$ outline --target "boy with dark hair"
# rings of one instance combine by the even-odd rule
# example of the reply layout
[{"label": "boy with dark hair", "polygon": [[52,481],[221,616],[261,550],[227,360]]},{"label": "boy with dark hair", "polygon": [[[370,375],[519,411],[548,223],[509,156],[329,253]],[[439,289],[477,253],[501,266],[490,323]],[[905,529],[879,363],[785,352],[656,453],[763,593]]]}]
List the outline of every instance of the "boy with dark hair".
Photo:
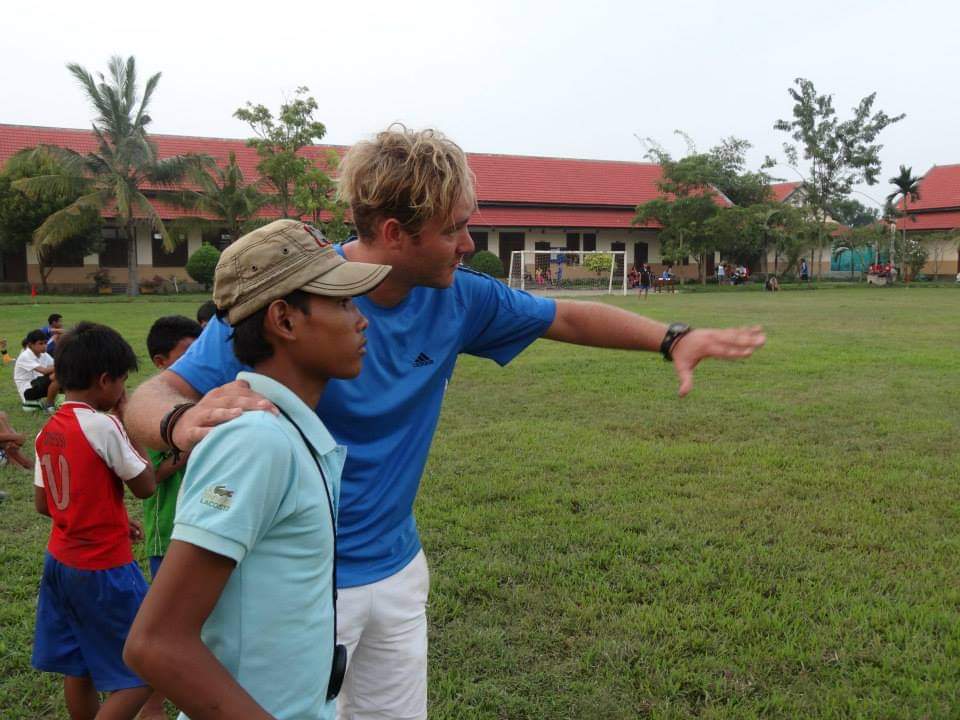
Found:
[{"label": "boy with dark hair", "polygon": [[22,342],[23,349],[15,363],[13,378],[22,402],[26,405],[38,402],[51,409],[60,387],[54,373],[54,360],[46,351],[47,339],[42,330],[37,329],[29,332]]},{"label": "boy with dark hair", "polygon": [[202,328],[217,314],[217,306],[211,299],[205,302],[198,308],[196,316],[197,321]]},{"label": "boy with dark hair", "polygon": [[46,350],[51,356],[55,354],[56,343],[63,332],[62,321],[62,315],[58,313],[53,313],[48,316],[48,324],[41,329],[47,339],[47,345]]},{"label": "boy with dark hair", "polygon": [[[243,237],[225,250],[216,269],[214,295],[222,319],[233,327],[233,349],[239,362],[254,369],[237,376],[273,402],[279,414],[253,411],[215,429],[193,450],[177,509],[172,539],[160,571],[129,634],[124,657],[139,673],[194,720],[241,718],[248,720],[332,720],[346,662],[346,649],[336,644],[335,576],[336,512],[345,449],[337,445],[314,412],[330,378],[354,378],[361,369],[367,323],[350,298],[376,288],[390,269],[387,265],[346,262],[316,229],[294,220],[278,220]],[[163,421],[168,436],[186,408],[178,406]]]},{"label": "boy with dark hair", "polygon": [[[152,579],[156,579],[164,555],[169,545],[174,523],[177,498],[189,453],[183,453],[176,459],[171,451],[156,451],[148,449],[148,454],[156,476],[157,492],[143,501],[145,545]],[[202,329],[197,322],[184,316],[164,316],[155,321],[148,333],[147,340],[148,353],[155,367],[162,370],[172,365],[201,333]],[[155,692],[141,710],[140,720],[166,720],[163,693]]]},{"label": "boy with dark hair", "polygon": [[[147,552],[152,577],[156,577],[163,556],[169,543],[173,525],[177,497],[187,459],[187,453],[175,458],[170,451],[160,452],[152,450],[148,451],[156,476],[157,492],[144,501],[144,526]],[[154,366],[162,370],[175,362],[189,347],[202,331],[198,323],[184,316],[166,316],[157,319],[150,329],[147,338],[147,349]]]},{"label": "boy with dark hair", "polygon": [[[122,417],[126,399],[125,384],[129,371],[138,368],[135,354],[123,338],[109,327],[84,322],[62,337],[56,363],[57,374],[66,393],[66,401],[42,429],[36,438],[35,510],[53,519],[40,587],[32,664],[39,670],[63,674],[66,703],[71,719],[132,720],[151,691],[122,661],[122,649],[128,630],[146,592],[146,583],[132,555],[131,541],[143,535],[139,527],[128,519],[123,500],[125,483],[136,497],[147,497],[155,491],[154,472],[122,428]],[[111,693],[101,706],[97,692]]]}]

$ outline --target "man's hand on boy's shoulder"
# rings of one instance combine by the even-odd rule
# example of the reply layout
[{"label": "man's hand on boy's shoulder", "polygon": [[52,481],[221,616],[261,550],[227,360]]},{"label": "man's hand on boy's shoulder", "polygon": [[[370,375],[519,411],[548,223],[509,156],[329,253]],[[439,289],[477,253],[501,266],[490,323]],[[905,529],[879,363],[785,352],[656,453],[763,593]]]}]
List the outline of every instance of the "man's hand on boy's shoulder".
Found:
[{"label": "man's hand on boy's shoulder", "polygon": [[238,417],[244,412],[257,410],[277,413],[276,407],[267,399],[252,390],[246,381],[237,380],[215,389],[205,395],[178,420],[173,430],[173,442],[183,451],[189,451],[198,443],[215,427]]}]

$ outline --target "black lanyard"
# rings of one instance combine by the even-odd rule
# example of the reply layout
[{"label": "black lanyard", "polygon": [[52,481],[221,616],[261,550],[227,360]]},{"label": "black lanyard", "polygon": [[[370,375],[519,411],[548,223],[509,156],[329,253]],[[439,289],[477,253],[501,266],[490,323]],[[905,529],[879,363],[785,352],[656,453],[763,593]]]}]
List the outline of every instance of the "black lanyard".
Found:
[{"label": "black lanyard", "polygon": [[319,459],[319,454],[299,426],[279,405],[275,404],[280,413],[297,431],[311,455],[320,474],[324,486],[331,522],[331,528],[333,535],[333,566],[332,597],[334,628],[334,647],[330,677],[328,684],[327,701],[332,700],[336,698],[342,685],[347,663],[347,655],[346,648],[342,645],[337,644],[337,591],[336,587],[337,571],[337,526],[333,503],[331,490]]}]

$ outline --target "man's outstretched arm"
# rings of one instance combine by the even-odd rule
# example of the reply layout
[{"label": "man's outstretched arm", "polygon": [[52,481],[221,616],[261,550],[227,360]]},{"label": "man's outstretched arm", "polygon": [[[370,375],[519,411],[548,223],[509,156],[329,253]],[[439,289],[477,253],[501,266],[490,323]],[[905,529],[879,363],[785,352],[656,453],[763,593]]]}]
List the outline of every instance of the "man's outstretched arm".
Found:
[{"label": "man's outstretched arm", "polygon": [[[543,337],[553,340],[588,346],[623,349],[657,351],[667,331],[667,325],[610,305],[592,302],[558,301],[555,319]],[[681,338],[674,346],[672,352],[673,364],[680,383],[679,393],[681,397],[689,393],[693,386],[693,370],[700,361],[707,358],[736,359],[748,357],[765,343],[765,335],[759,326],[741,328],[715,329],[696,329]]]},{"label": "man's outstretched arm", "polygon": [[246,410],[274,410],[273,404],[251,390],[245,381],[233,381],[202,396],[180,376],[169,370],[165,370],[139,386],[129,400],[124,416],[124,421],[130,435],[144,446],[158,450],[167,448],[160,437],[160,424],[162,419],[175,405],[188,402],[197,402],[196,406],[184,413],[174,427],[173,440],[181,451],[189,451],[214,427],[237,417]]}]

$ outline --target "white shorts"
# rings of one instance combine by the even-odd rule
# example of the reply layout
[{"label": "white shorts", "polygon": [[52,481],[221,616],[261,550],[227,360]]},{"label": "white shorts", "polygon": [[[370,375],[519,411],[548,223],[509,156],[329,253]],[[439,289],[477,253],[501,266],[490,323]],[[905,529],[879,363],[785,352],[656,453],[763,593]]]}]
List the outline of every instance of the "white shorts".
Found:
[{"label": "white shorts", "polygon": [[427,718],[427,632],[426,605],[429,589],[429,568],[422,549],[401,571],[376,583],[338,590],[337,610],[338,642],[346,646],[348,654],[348,664],[344,681],[338,700],[337,720],[421,720]]}]

